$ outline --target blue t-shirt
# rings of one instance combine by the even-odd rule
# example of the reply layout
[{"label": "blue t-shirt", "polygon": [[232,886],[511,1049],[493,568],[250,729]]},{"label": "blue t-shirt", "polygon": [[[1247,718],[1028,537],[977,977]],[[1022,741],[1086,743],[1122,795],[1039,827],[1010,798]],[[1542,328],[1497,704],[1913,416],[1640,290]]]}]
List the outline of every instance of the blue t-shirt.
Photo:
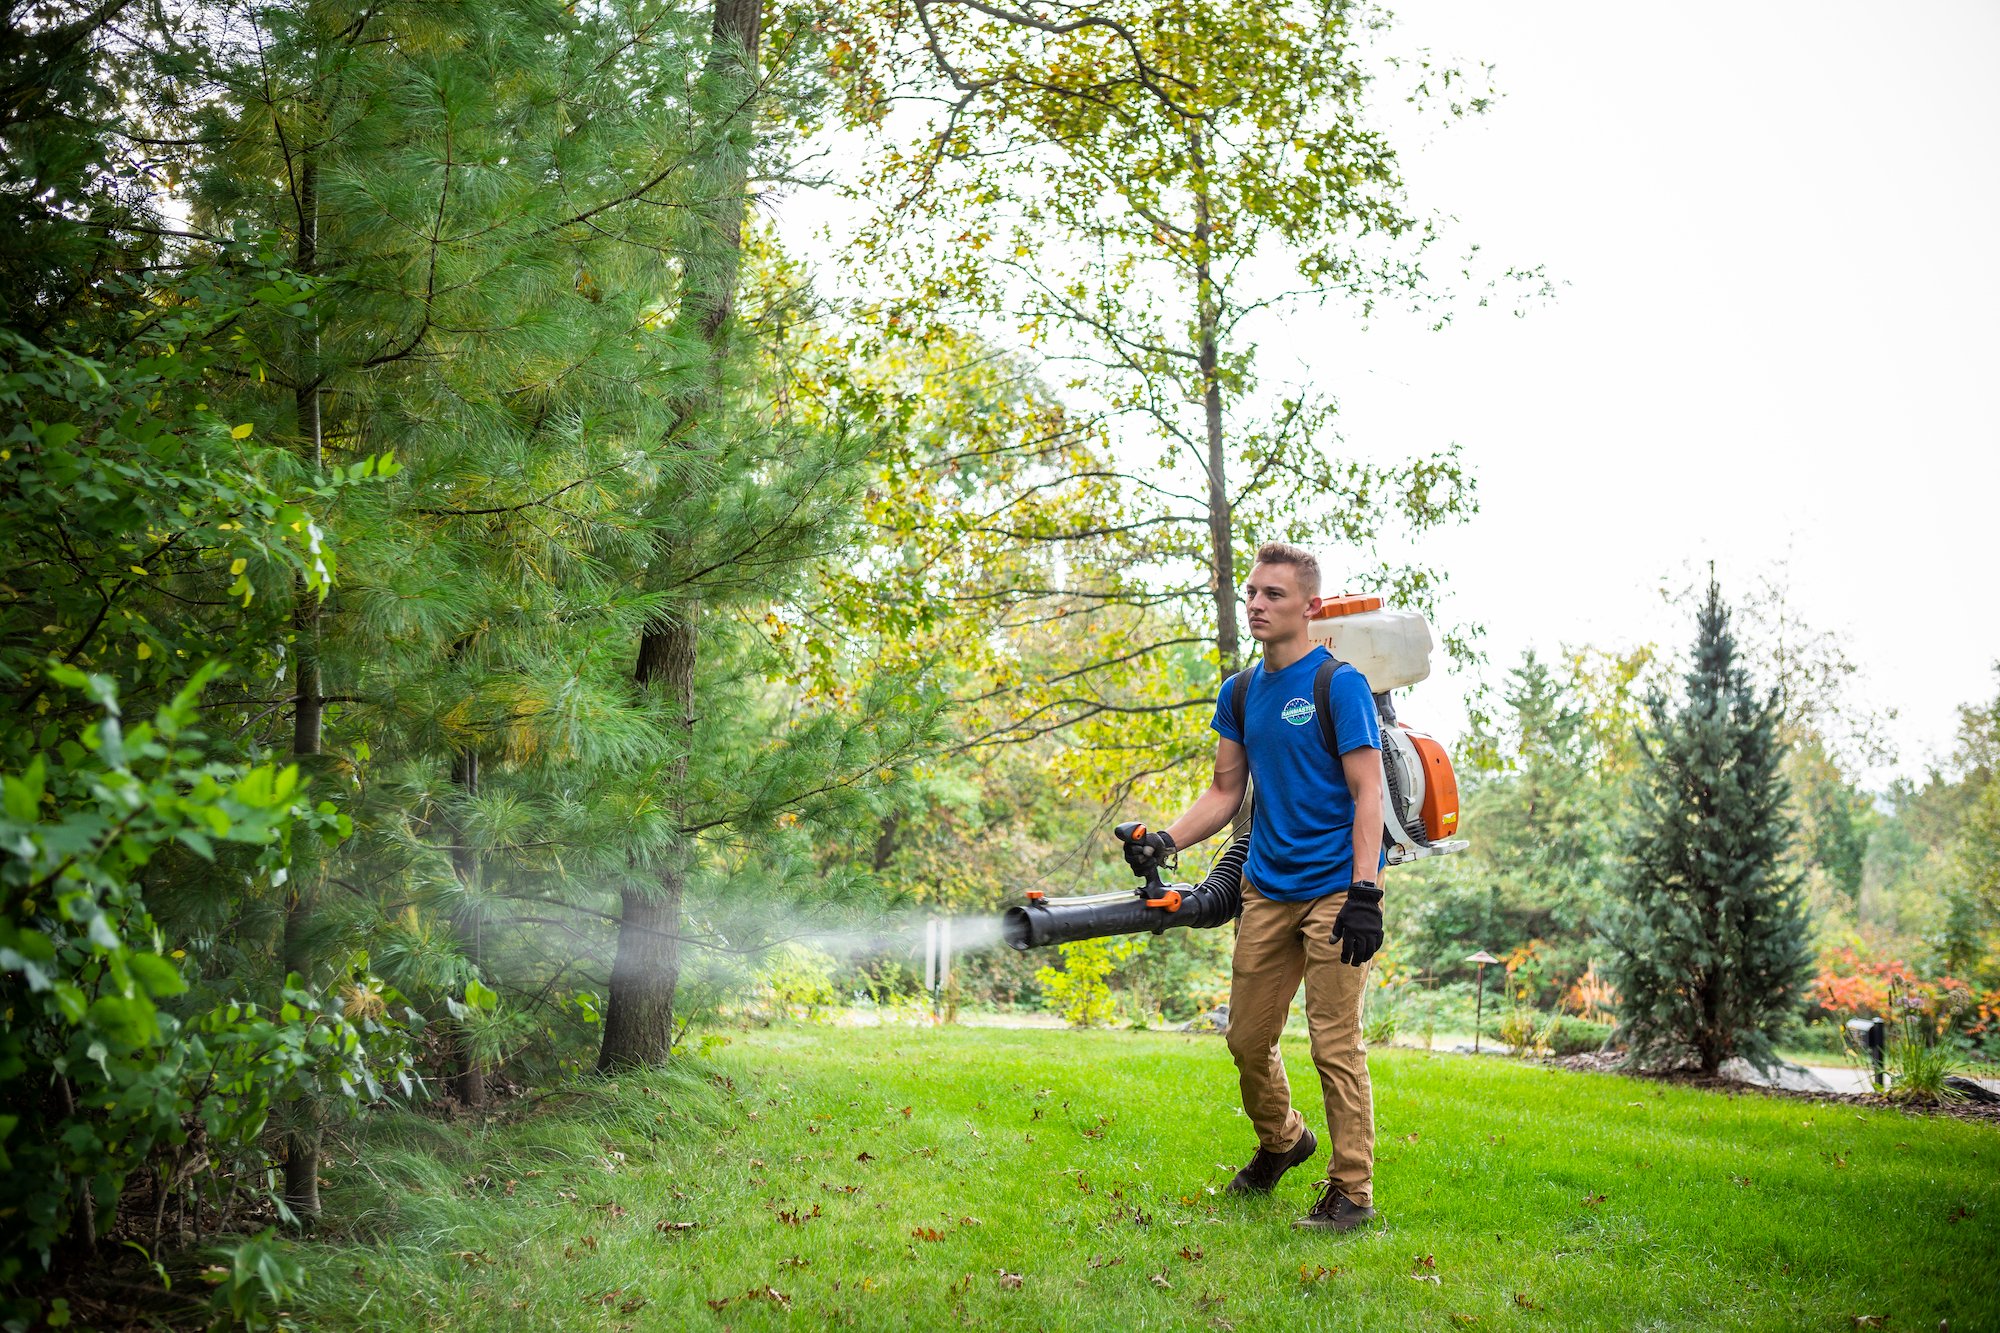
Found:
[{"label": "blue t-shirt", "polygon": [[[1254,830],[1245,872],[1260,893],[1269,898],[1290,901],[1308,900],[1347,890],[1352,882],[1354,802],[1339,763],[1327,752],[1315,715],[1312,680],[1329,653],[1318,646],[1282,671],[1268,673],[1261,662],[1253,671],[1246,694],[1241,732],[1230,718],[1228,681],[1224,681],[1212,727],[1218,734],[1246,746],[1256,797]],[[1344,662],[1333,672],[1329,691],[1338,748],[1343,755],[1356,749],[1381,747],[1377,710],[1364,675]]]}]

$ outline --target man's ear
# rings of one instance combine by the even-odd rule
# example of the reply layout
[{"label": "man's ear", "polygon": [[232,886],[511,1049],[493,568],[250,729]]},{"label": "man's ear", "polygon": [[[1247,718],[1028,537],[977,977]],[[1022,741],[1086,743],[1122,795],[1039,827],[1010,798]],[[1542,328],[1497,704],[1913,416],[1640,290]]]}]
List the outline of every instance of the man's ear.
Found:
[{"label": "man's ear", "polygon": [[1311,619],[1317,616],[1323,606],[1323,597],[1315,595],[1307,599],[1305,610],[1306,618]]}]

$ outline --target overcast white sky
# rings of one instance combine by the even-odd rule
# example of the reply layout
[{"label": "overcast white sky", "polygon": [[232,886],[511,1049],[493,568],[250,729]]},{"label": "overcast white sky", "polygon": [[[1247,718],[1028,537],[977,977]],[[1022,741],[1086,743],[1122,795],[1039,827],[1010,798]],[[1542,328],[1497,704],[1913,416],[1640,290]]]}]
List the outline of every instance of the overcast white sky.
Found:
[{"label": "overcast white sky", "polygon": [[[1457,442],[1480,480],[1481,516],[1425,544],[1426,562],[1451,571],[1456,615],[1486,624],[1494,678],[1528,646],[1681,644],[1691,627],[1657,595],[1662,581],[1714,560],[1727,593],[1788,559],[1795,607],[1809,623],[1845,633],[1869,702],[1902,714],[1901,771],[1914,775],[1949,746],[1957,704],[1994,696],[2000,615],[1989,609],[2000,471],[2000,226],[2000,0],[1924,0],[1900,5],[1752,0],[1643,7],[1577,0],[1407,0],[1398,41],[1493,63],[1504,100],[1484,118],[1404,152],[1414,204],[1457,215],[1459,234],[1508,262],[1546,265],[1561,294],[1525,318],[1473,310],[1441,334],[1389,319],[1364,332],[1338,311],[1290,320],[1285,353],[1266,352],[1265,379],[1307,379],[1340,397],[1345,438],[1358,453],[1393,457]],[[1446,677],[1421,685],[1403,712],[1448,736],[1462,724],[1462,683]]]},{"label": "overcast white sky", "polygon": [[[1428,559],[1452,570],[1459,613],[1485,623],[1496,665],[1534,644],[1682,642],[1689,628],[1655,593],[1663,578],[1710,559],[1737,589],[1788,556],[1794,601],[1809,623],[1846,632],[1870,702],[1901,711],[1905,773],[1948,748],[1958,703],[1994,696],[2000,617],[1989,609],[2000,485],[2000,82],[2000,2],[1928,0],[1897,6],[1752,0],[1659,7],[1538,0],[1415,0],[1398,7],[1407,39],[1493,62],[1504,102],[1406,157],[1416,198],[1459,216],[1463,232],[1511,261],[1542,262],[1566,284],[1555,303],[1521,319],[1480,311],[1438,335],[1380,325],[1363,335],[1325,318],[1311,359],[1339,392],[1349,441],[1417,449],[1457,440],[1480,479],[1483,513],[1468,526],[1427,543]],[[1421,703],[1441,710],[1458,689],[1441,680]]]}]

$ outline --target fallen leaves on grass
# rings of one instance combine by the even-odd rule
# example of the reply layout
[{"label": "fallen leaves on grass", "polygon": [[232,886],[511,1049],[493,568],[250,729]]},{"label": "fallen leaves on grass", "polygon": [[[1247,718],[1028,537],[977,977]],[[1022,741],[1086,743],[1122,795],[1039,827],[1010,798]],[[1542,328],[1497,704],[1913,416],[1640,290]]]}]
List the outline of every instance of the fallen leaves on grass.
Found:
[{"label": "fallen leaves on grass", "polygon": [[1403,1141],[1413,1145],[1419,1142],[1420,1136],[1420,1132],[1413,1132],[1403,1136]]},{"label": "fallen leaves on grass", "polygon": [[900,1113],[906,1121],[912,1117],[913,1110],[913,1106],[905,1106],[900,1109]]},{"label": "fallen leaves on grass", "polygon": [[1608,1196],[1602,1193],[1588,1194],[1584,1196],[1582,1203],[1586,1208],[1596,1208],[1607,1200]]},{"label": "fallen leaves on grass", "polygon": [[1168,1278],[1166,1268],[1150,1276],[1150,1281],[1156,1286],[1164,1290],[1172,1290],[1172,1284]]},{"label": "fallen leaves on grass", "polygon": [[1955,1224],[1968,1219],[1973,1215],[1964,1203],[1959,1203],[1947,1219],[1948,1224]]},{"label": "fallen leaves on grass", "polygon": [[863,1151],[856,1156],[856,1162],[864,1164],[876,1160],[873,1154]]},{"label": "fallen leaves on grass", "polygon": [[1337,1267],[1330,1267],[1322,1265],[1314,1265],[1310,1266],[1302,1264],[1299,1271],[1299,1280],[1302,1286],[1322,1282],[1338,1275],[1342,1270]]},{"label": "fallen leaves on grass", "polygon": [[1092,1269],[1100,1269],[1124,1264],[1127,1260],[1122,1256],[1109,1257],[1099,1256],[1092,1256],[1088,1262],[1088,1267]]},{"label": "fallen leaves on grass", "polygon": [[1201,1249],[1183,1246],[1178,1252],[1178,1257],[1187,1262],[1192,1263],[1201,1261],[1204,1257],[1204,1253]]},{"label": "fallen leaves on grass", "polygon": [[821,1216],[821,1207],[815,1203],[809,1211],[798,1209],[780,1210],[777,1215],[781,1224],[793,1226],[803,1226],[808,1222]]},{"label": "fallen leaves on grass", "polygon": [[1425,1281],[1441,1285],[1441,1278],[1436,1271],[1436,1263],[1434,1255],[1429,1253],[1413,1256],[1413,1270],[1410,1275],[1414,1280]]},{"label": "fallen leaves on grass", "polygon": [[1022,1274],[1009,1272],[1003,1268],[996,1270],[998,1284],[1001,1289],[1014,1290],[1020,1289],[1023,1285],[1024,1280]]},{"label": "fallen leaves on grass", "polygon": [[1478,1317],[1469,1314],[1457,1313],[1452,1313],[1448,1317],[1450,1323],[1457,1327],[1469,1327],[1479,1323]]},{"label": "fallen leaves on grass", "polygon": [[960,1227],[978,1227],[984,1225],[980,1219],[969,1216],[963,1216],[959,1221]]},{"label": "fallen leaves on grass", "polygon": [[791,1311],[792,1301],[790,1297],[769,1286],[748,1288],[741,1296],[709,1299],[705,1302],[712,1311],[720,1311],[733,1303],[743,1302],[766,1301],[785,1311]]},{"label": "fallen leaves on grass", "polygon": [[1851,1315],[1852,1325],[1857,1328],[1881,1328],[1887,1326],[1887,1315]]},{"label": "fallen leaves on grass", "polygon": [[663,1220],[656,1223],[656,1231],[663,1233],[681,1232],[695,1229],[698,1225],[695,1221]]},{"label": "fallen leaves on grass", "polygon": [[945,1238],[945,1233],[937,1229],[926,1227],[912,1229],[910,1234],[913,1238],[927,1242],[939,1242]]},{"label": "fallen leaves on grass", "polygon": [[1543,1309],[1541,1305],[1524,1292],[1516,1292],[1513,1297],[1514,1304],[1519,1308],[1532,1311]]},{"label": "fallen leaves on grass", "polygon": [[587,1296],[583,1298],[583,1304],[609,1306],[616,1305],[618,1313],[628,1315],[636,1313],[650,1303],[650,1298],[639,1296],[626,1297],[623,1289],[613,1289],[596,1296]]},{"label": "fallen leaves on grass", "polygon": [[810,1260],[799,1256],[790,1256],[780,1260],[780,1266],[798,1269],[803,1269],[810,1266]]}]

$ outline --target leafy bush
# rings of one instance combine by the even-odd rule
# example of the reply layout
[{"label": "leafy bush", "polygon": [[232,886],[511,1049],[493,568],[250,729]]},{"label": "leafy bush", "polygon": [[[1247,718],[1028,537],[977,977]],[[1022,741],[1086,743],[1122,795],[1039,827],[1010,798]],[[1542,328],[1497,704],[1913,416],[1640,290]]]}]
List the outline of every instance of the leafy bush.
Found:
[{"label": "leafy bush", "polygon": [[211,1253],[224,1262],[208,1266],[201,1275],[213,1285],[210,1305],[221,1327],[260,1331],[275,1327],[284,1309],[305,1287],[307,1272],[285,1245],[268,1229],[232,1245],[216,1247]]},{"label": "leafy bush", "polygon": [[0,995],[10,1019],[0,1037],[0,1191],[16,1209],[0,1259],[0,1280],[9,1280],[78,1225],[89,1238],[108,1223],[127,1178],[153,1152],[187,1144],[190,1121],[206,1136],[201,1151],[220,1166],[254,1157],[274,1103],[309,1092],[351,1109],[382,1094],[376,1070],[386,1067],[410,1088],[408,1032],[388,1012],[397,997],[365,975],[365,957],[346,993],[321,997],[290,985],[274,1014],[239,999],[223,999],[181,1017],[162,1004],[189,991],[176,951],[169,952],[142,899],[142,877],[150,864],[173,854],[217,862],[224,844],[251,848],[260,873],[282,878],[281,858],[293,828],[323,823],[333,837],[341,830],[323,811],[303,811],[296,769],[203,762],[196,699],[215,672],[203,669],[148,722],[125,729],[115,687],[103,677],[54,666],[51,685],[87,694],[102,714],[71,737],[45,732],[55,744],[47,753],[8,754],[0,791]]},{"label": "leafy bush", "polygon": [[1145,940],[1126,937],[1115,939],[1095,939],[1059,945],[1063,968],[1042,967],[1036,975],[1051,1008],[1072,1027],[1091,1027],[1109,1024],[1117,1009],[1107,980],[1120,962],[1145,946]]},{"label": "leafy bush", "polygon": [[1562,1056],[1589,1053],[1599,1050],[1614,1030],[1614,1024],[1593,1022],[1570,1015],[1543,1015],[1523,1007],[1488,1021],[1482,1031],[1484,1036],[1515,1047],[1519,1051]]},{"label": "leafy bush", "polygon": [[1553,1019],[1543,1041],[1554,1055],[1561,1056],[1598,1052],[1614,1031],[1614,1024],[1592,1021],[1567,1014]]},{"label": "leafy bush", "polygon": [[1885,1063],[1889,1077],[1887,1095],[1893,1099],[1932,1105],[1962,1100],[1964,1095],[1947,1082],[1962,1070],[1963,1062],[1943,1039],[1951,1017],[1935,997],[1896,979],[1888,985],[1886,1004],[1889,1014],[1889,1031]]},{"label": "leafy bush", "polygon": [[755,977],[756,986],[769,996],[773,1017],[787,1017],[800,1010],[808,1020],[839,1001],[833,978],[838,967],[835,959],[823,951],[808,945],[788,942],[773,950]]},{"label": "leafy bush", "polygon": [[1515,1008],[1503,1015],[1498,1022],[1497,1036],[1501,1042],[1512,1048],[1516,1055],[1532,1054],[1540,1050],[1539,1036],[1546,1026],[1545,1020],[1532,1009]]}]

